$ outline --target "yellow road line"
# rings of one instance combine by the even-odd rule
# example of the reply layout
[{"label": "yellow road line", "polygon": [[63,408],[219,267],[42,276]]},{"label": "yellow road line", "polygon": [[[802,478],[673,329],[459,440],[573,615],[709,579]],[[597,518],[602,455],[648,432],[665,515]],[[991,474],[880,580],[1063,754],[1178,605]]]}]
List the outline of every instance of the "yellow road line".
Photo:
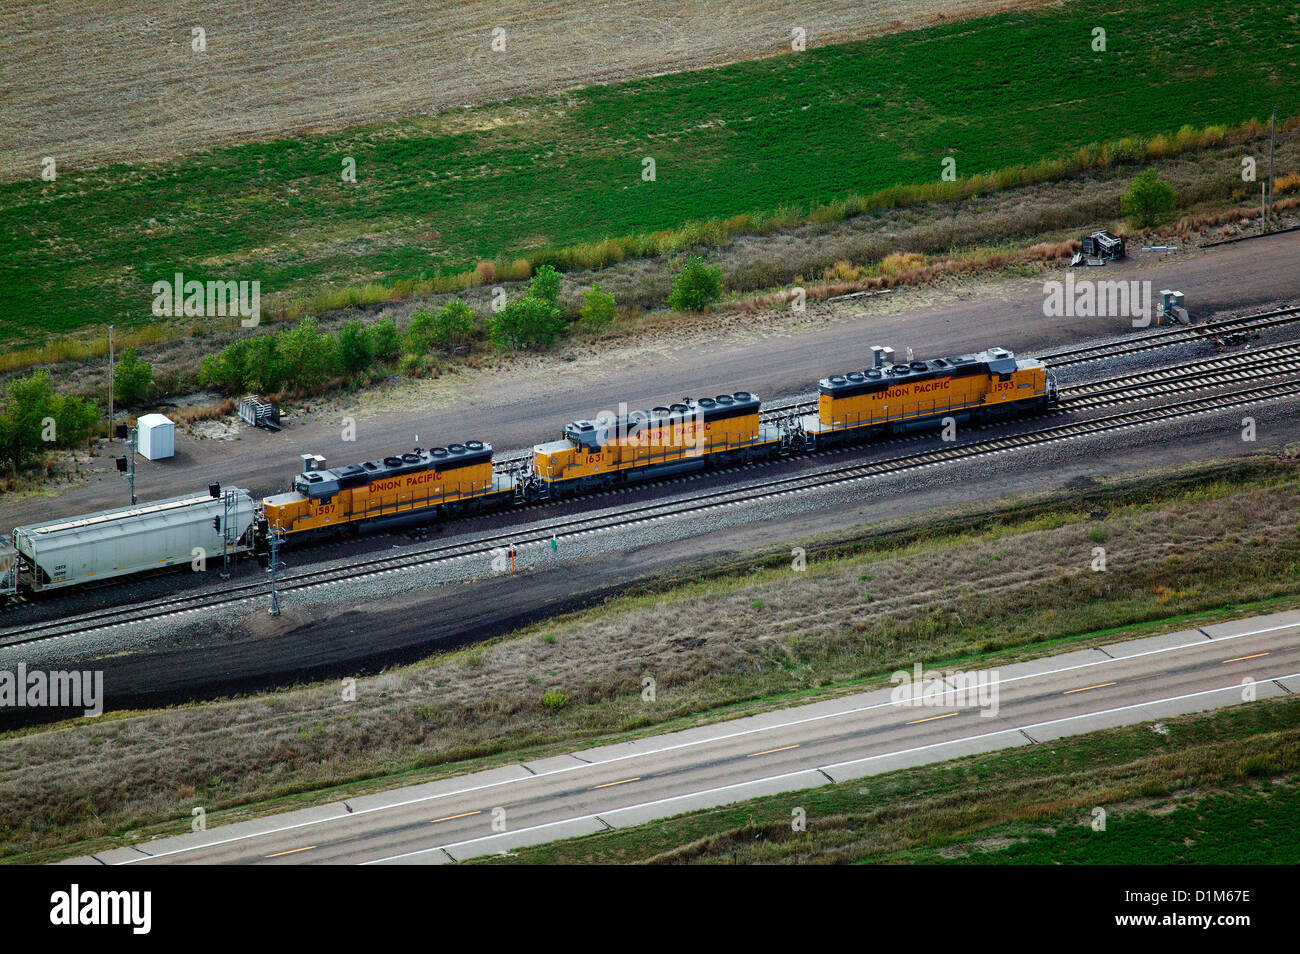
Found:
[{"label": "yellow road line", "polygon": [[950,713],[933,716],[911,722],[907,722],[906,725],[911,725],[952,717],[958,714],[957,712],[952,712]]},{"label": "yellow road line", "polygon": [[1221,661],[1225,664],[1257,658],[1269,655],[1271,652],[1261,652],[1254,654],[1225,660]]},{"label": "yellow road line", "polygon": [[1067,690],[1062,694],[1069,694],[1117,685],[1117,682],[1109,682],[1107,683]]},{"label": "yellow road line", "polygon": [[316,848],[318,846],[307,846],[305,847],[299,848],[275,853],[264,856],[266,858],[273,858],[298,853]]},{"label": "yellow road line", "polygon": [[591,787],[589,790],[593,790],[634,782],[640,780],[640,777],[631,778],[608,783],[605,783]]},{"label": "yellow road line", "polygon": [[473,811],[447,816],[437,819],[432,820],[430,823],[432,824],[471,816],[481,814],[482,810]]},{"label": "yellow road line", "polygon": [[747,758],[750,758],[794,749],[799,747],[799,743],[787,746],[771,749],[748,755]]}]

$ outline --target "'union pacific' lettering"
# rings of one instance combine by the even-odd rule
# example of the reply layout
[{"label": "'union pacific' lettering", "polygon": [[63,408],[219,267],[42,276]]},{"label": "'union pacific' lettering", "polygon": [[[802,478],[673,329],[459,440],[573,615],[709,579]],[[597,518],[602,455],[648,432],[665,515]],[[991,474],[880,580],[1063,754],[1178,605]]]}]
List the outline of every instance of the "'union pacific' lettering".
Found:
[{"label": "'union pacific' lettering", "polygon": [[871,397],[875,400],[890,399],[904,397],[910,394],[918,394],[950,389],[951,378],[943,378],[909,385],[889,388],[882,392],[878,392]]},{"label": "'union pacific' lettering", "polygon": [[425,472],[371,482],[368,487],[369,493],[379,493],[397,490],[417,488],[427,484],[441,482],[442,474],[436,471],[425,471]]}]

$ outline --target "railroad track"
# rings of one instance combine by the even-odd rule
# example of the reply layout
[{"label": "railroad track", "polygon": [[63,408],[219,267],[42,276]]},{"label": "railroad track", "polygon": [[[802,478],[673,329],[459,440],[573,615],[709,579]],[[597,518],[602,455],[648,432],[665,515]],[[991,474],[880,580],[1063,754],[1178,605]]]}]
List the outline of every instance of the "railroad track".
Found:
[{"label": "railroad track", "polygon": [[1300,321],[1300,308],[1286,308],[1256,314],[1225,319],[1200,325],[1168,327],[1150,331],[1106,344],[1084,346],[1040,355],[1039,359],[1054,368],[1162,348],[1197,340],[1211,339],[1225,333],[1258,331]]},{"label": "railroad track", "polygon": [[[332,568],[310,569],[282,580],[278,590],[283,594],[325,586],[353,583],[359,580],[454,560],[481,559],[486,572],[494,553],[505,547],[547,546],[553,537],[557,540],[776,498],[861,480],[1119,430],[1239,406],[1300,395],[1300,345],[1293,350],[1297,366],[1295,379],[1240,387],[1230,392],[1056,425],[989,440],[979,440],[879,460],[853,462],[814,472],[780,477],[744,487],[720,489],[677,500],[656,501],[601,514],[572,515],[488,534],[469,540],[461,539]],[[59,639],[91,631],[224,607],[266,597],[267,584],[260,580],[228,587],[220,591],[159,599],[140,605],[94,610],[72,618],[35,624],[17,632],[0,635],[0,648]],[[1175,368],[1182,375],[1192,363]],[[1246,369],[1237,369],[1239,379]]]},{"label": "railroad track", "polygon": [[[1187,342],[1215,338],[1221,334],[1262,330],[1300,321],[1300,308],[1287,308],[1198,325],[1160,328],[1106,344],[1083,346],[1038,356],[1050,369],[1168,347]],[[817,412],[817,401],[806,401],[765,407],[760,414],[761,423],[772,423]],[[531,454],[524,452],[494,460],[494,473],[504,475],[517,472],[527,464]]]}]

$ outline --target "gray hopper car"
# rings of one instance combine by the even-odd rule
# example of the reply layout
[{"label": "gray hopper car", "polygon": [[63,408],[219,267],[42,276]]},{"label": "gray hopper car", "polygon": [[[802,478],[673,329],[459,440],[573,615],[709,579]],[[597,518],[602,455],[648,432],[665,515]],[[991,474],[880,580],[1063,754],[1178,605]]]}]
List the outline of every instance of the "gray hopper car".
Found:
[{"label": "gray hopper car", "polygon": [[193,562],[199,549],[208,562],[226,552],[234,554],[252,551],[255,503],[247,490],[230,488],[230,508],[219,493],[196,494],[14,528],[12,540],[19,554],[18,585],[37,592]]}]

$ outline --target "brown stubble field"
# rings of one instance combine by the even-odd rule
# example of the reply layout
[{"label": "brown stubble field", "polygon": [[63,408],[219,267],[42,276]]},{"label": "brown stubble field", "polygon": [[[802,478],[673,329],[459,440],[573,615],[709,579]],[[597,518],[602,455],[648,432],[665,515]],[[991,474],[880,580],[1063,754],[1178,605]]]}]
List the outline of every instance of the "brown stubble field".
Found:
[{"label": "brown stubble field", "polygon": [[[0,182],[37,176],[44,156],[55,156],[61,170],[174,156],[218,145],[441,112],[449,109],[789,52],[792,27],[804,28],[809,48],[955,19],[1044,4],[1044,0],[756,0],[680,3],[658,0],[548,2],[463,0],[450,4],[381,0],[362,5],[335,0],[300,0],[296,2],[183,0],[158,5],[118,0],[75,0],[57,4],[16,4],[0,9],[0,164]],[[205,30],[206,52],[191,50],[193,27]],[[505,51],[492,51],[493,29],[505,30]]]}]

